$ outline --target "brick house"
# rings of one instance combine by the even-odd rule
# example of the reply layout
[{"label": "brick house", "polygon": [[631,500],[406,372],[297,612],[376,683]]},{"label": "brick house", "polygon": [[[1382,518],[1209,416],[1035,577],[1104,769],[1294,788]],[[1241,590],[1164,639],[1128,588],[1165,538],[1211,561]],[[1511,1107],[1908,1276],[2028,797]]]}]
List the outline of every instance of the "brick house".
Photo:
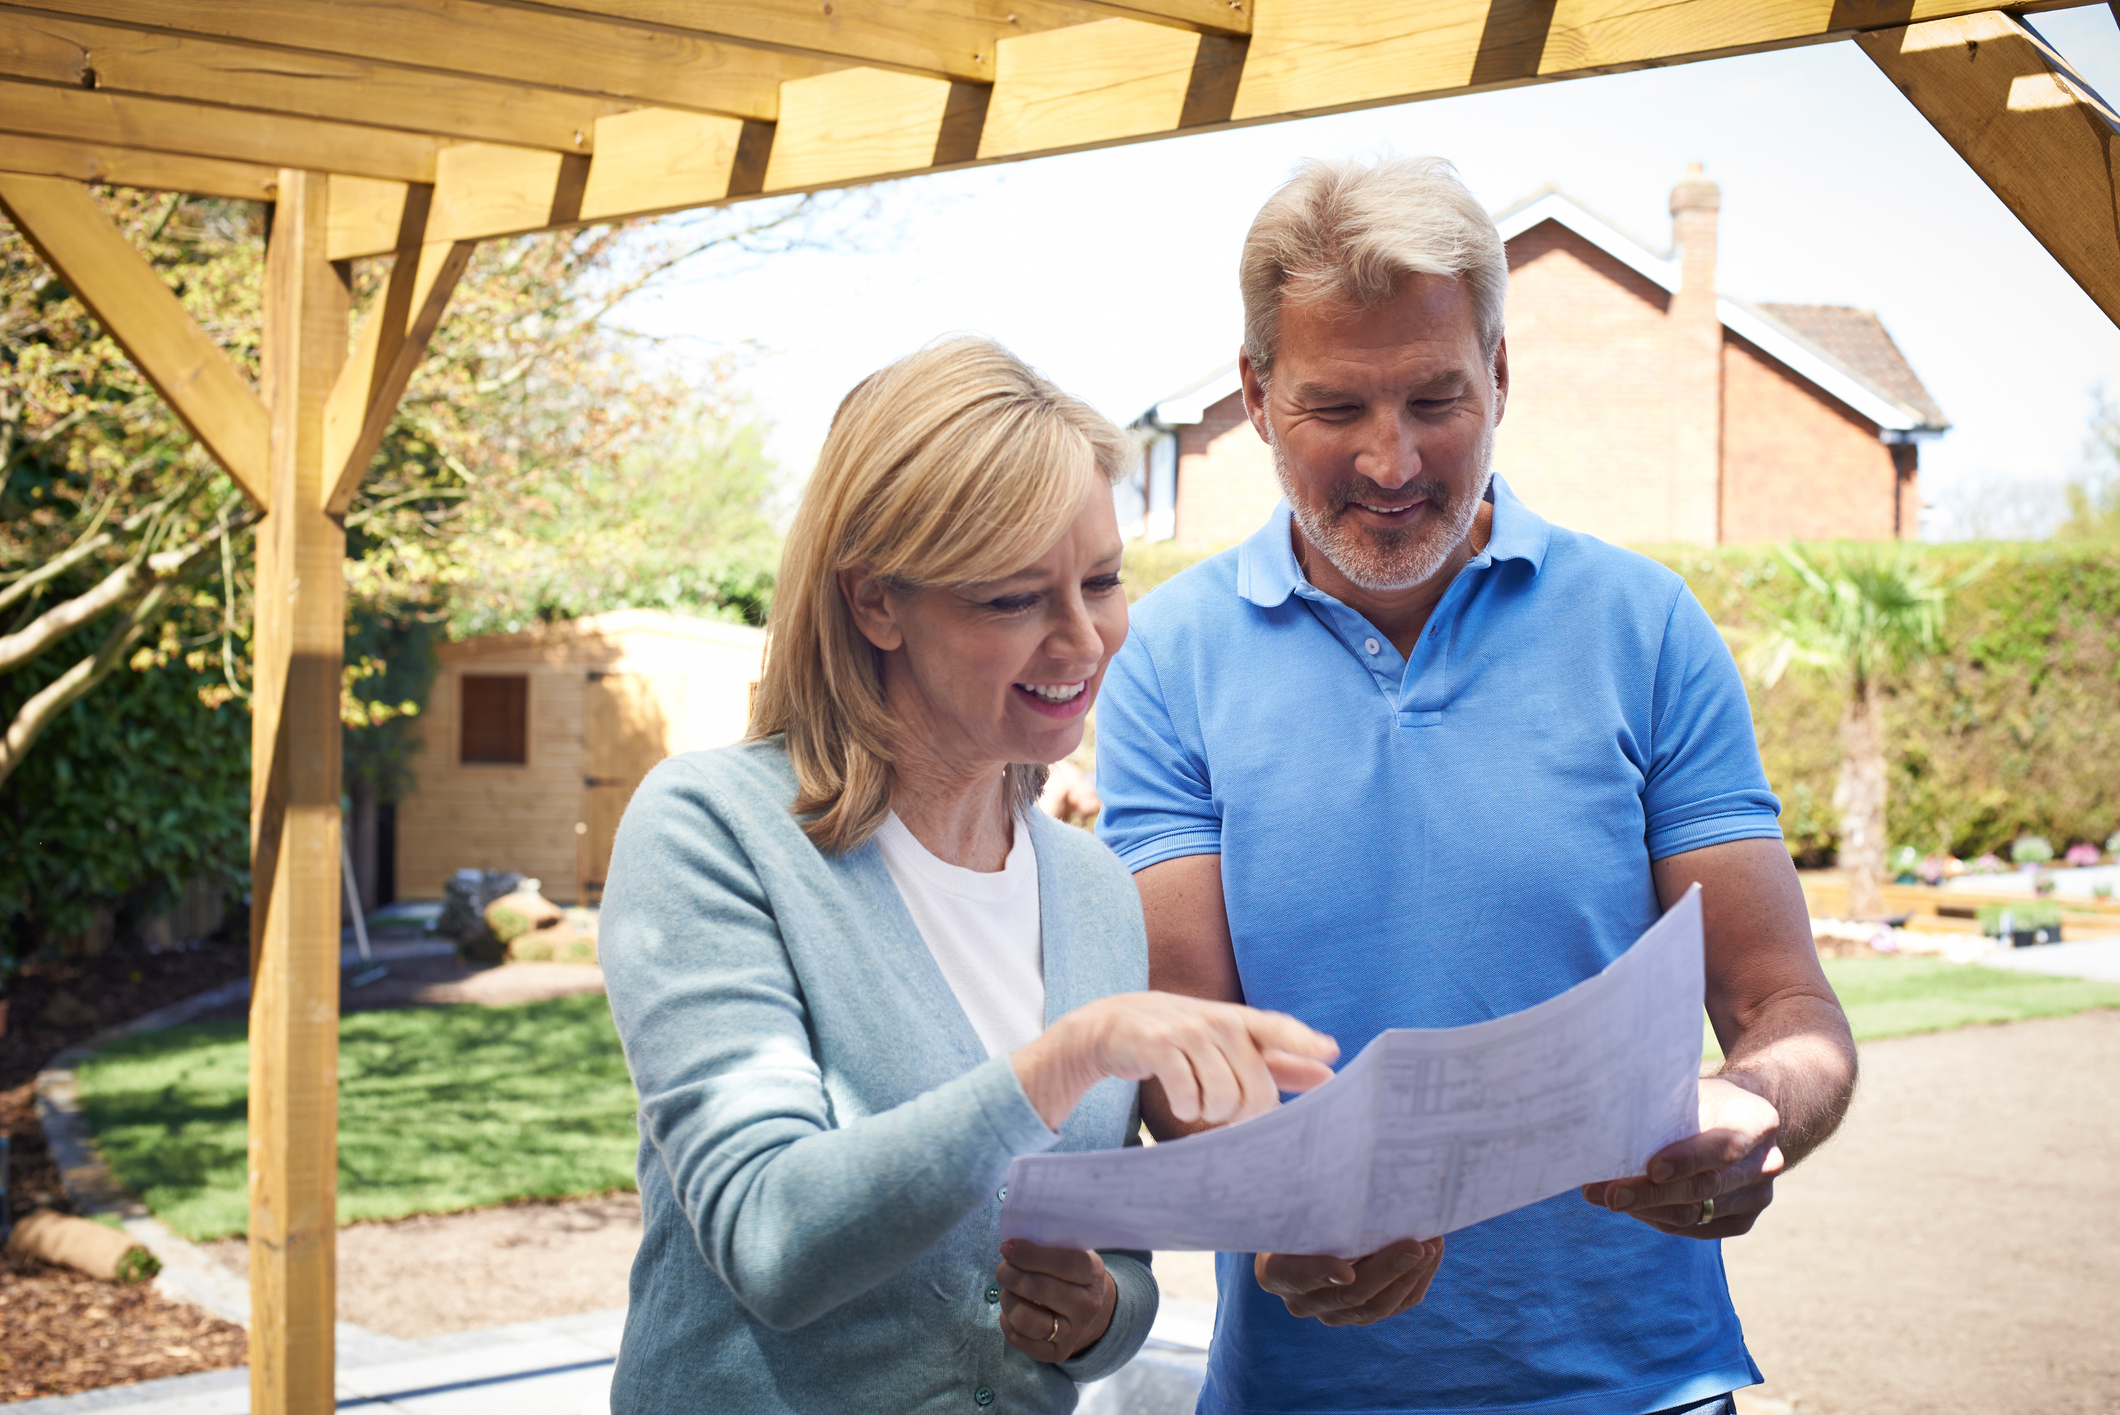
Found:
[{"label": "brick house", "polygon": [[[1512,271],[1506,314],[1512,388],[1495,451],[1496,472],[1541,516],[1616,543],[1755,543],[1787,539],[1909,539],[1919,532],[1917,445],[1946,431],[1946,420],[1873,311],[1837,306],[1748,303],[1715,291],[1714,276],[1719,190],[1694,166],[1672,193],[1673,250],[1661,254],[1551,186],[1496,215]],[[1200,549],[1235,543],[1257,528],[1280,497],[1268,450],[1246,422],[1234,364],[1155,404],[1135,425],[1147,452],[1124,509],[1140,534]]]}]

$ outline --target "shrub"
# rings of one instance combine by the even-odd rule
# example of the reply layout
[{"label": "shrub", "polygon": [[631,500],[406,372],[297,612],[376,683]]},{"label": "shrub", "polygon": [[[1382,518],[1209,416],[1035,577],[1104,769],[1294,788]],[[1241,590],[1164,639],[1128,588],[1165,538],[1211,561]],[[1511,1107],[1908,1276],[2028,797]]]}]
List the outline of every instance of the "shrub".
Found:
[{"label": "shrub", "polygon": [[2011,931],[2032,931],[2042,929],[2058,929],[2062,921],[2062,910],[2058,905],[2034,902],[1984,905],[1977,910],[1977,917],[1983,932],[1990,937],[2001,936],[2003,915],[2009,915]]}]

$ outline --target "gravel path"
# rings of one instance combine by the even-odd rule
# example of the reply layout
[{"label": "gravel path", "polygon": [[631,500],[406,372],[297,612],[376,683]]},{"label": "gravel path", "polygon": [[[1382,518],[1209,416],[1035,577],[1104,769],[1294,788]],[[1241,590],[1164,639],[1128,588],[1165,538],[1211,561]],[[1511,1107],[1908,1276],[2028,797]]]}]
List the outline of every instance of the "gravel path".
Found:
[{"label": "gravel path", "polygon": [[1775,1205],[1753,1235],[1723,1245],[1732,1289],[1755,1358],[1769,1379],[1761,1394],[1788,1402],[1802,1415],[2069,1415],[2120,1412],[2120,1242],[2112,1230],[2120,1167],[2120,1011],[1866,1043],[1856,1104],[1840,1134],[1778,1187]]}]

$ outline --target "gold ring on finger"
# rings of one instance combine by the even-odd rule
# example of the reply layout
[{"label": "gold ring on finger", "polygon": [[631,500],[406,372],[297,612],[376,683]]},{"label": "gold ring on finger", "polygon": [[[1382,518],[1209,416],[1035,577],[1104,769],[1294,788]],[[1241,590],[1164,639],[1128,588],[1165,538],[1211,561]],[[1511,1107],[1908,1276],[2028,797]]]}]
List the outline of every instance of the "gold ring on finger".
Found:
[{"label": "gold ring on finger", "polygon": [[1055,1314],[1051,1333],[1046,1340],[1048,1344],[1057,1345],[1057,1339],[1060,1331],[1061,1321],[1059,1316]]},{"label": "gold ring on finger", "polygon": [[1696,1220],[1696,1226],[1706,1226],[1714,1220],[1715,1202],[1713,1198],[1709,1198],[1702,1201],[1700,1217]]}]

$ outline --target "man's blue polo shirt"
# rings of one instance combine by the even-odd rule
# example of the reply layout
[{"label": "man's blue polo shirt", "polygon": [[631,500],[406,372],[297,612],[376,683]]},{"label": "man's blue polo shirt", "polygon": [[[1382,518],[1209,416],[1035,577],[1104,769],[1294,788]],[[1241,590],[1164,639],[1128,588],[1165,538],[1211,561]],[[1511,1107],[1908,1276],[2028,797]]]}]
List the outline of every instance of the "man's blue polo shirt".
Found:
[{"label": "man's blue polo shirt", "polygon": [[[1450,1027],[1519,1012],[1599,972],[1659,916],[1650,861],[1731,840],[1781,836],[1741,681],[1726,645],[1680,577],[1648,559],[1543,522],[1494,479],[1491,541],[1449,587],[1408,661],[1359,614],[1305,582],[1292,553],[1286,504],[1244,545],[1197,565],[1142,600],[1096,706],[1100,835],[1134,871],[1177,856],[1219,852],[1232,940],[1247,1002],[1290,1013],[1337,1038],[1347,1060],[1386,1027]],[[1500,1410],[1642,1415],[1758,1382],[1727,1293],[1718,1243],[1666,1236],[1567,1194],[1454,1234],[1425,1303],[1380,1325],[1334,1328],[1296,1319],[1254,1283],[1250,1255],[1219,1255],[1220,1310],[1201,1410],[1209,1415]]]}]

